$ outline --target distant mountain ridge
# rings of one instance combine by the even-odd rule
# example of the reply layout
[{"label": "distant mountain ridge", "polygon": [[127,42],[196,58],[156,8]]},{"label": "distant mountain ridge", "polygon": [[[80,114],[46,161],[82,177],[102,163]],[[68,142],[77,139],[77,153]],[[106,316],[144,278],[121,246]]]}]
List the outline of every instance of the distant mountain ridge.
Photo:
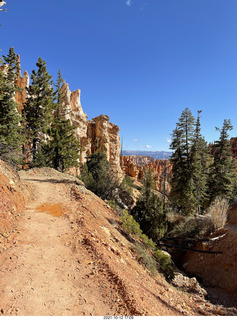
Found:
[{"label": "distant mountain ridge", "polygon": [[169,159],[172,154],[172,152],[164,151],[141,151],[127,150],[123,150],[122,153],[125,156],[149,156],[154,158],[155,159]]}]

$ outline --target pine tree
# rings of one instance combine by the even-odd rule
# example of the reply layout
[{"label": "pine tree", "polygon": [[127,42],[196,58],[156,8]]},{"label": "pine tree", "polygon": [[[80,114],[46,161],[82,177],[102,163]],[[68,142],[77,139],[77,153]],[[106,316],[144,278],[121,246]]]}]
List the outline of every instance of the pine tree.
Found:
[{"label": "pine tree", "polygon": [[190,110],[187,107],[182,113],[180,118],[173,133],[172,142],[170,148],[174,151],[170,159],[172,167],[171,191],[169,195],[169,199],[174,207],[183,215],[188,215],[193,214],[196,210],[197,203],[194,194],[195,191],[194,178],[192,174],[192,163],[191,150],[193,145],[194,139],[194,130],[195,132],[194,124],[195,120]]},{"label": "pine tree", "polygon": [[204,138],[201,134],[200,115],[202,111],[199,110],[194,134],[194,139],[193,144],[191,150],[191,169],[193,178],[194,186],[194,197],[196,201],[197,213],[201,213],[202,210],[208,197],[207,195],[208,183],[208,175],[210,159],[209,151],[207,143]]},{"label": "pine tree", "polygon": [[222,129],[216,128],[220,133],[220,139],[214,143],[214,159],[210,170],[209,183],[210,203],[218,196],[222,196],[228,199],[232,199],[235,186],[236,176],[235,169],[235,165],[232,153],[231,152],[231,148],[230,144],[228,131],[232,130],[233,128],[230,120],[225,119],[223,123]]},{"label": "pine tree", "polygon": [[0,156],[5,160],[14,163],[18,162],[20,157],[21,145],[23,142],[23,138],[20,123],[21,119],[20,114],[18,111],[18,106],[15,100],[15,92],[20,90],[20,88],[16,87],[15,83],[19,69],[19,64],[17,60],[17,57],[14,51],[14,48],[10,48],[7,56],[3,56],[4,60],[6,64],[4,67],[5,71],[0,70]]},{"label": "pine tree", "polygon": [[31,166],[41,166],[45,165],[44,156],[44,150],[47,138],[48,131],[49,131],[52,120],[52,114],[54,97],[54,93],[52,77],[47,71],[46,62],[40,58],[36,64],[38,68],[37,71],[33,70],[31,77],[31,84],[29,87],[27,100],[24,106],[23,113],[25,122],[25,126],[26,134],[30,147],[32,155],[32,159]]},{"label": "pine tree", "polygon": [[0,59],[0,89],[1,87],[0,94],[0,100],[1,102],[4,96],[3,88],[5,80],[4,79],[4,74],[2,70],[3,66],[2,67],[3,62],[1,58]]},{"label": "pine tree", "polygon": [[107,199],[111,197],[112,190],[117,186],[110,172],[110,164],[106,157],[106,155],[103,150],[99,151],[96,151],[87,158],[87,162],[83,166],[81,177],[82,180],[85,184],[87,188],[103,199]]},{"label": "pine tree", "polygon": [[71,125],[70,120],[66,119],[66,111],[63,104],[65,97],[65,93],[63,90],[63,78],[59,69],[55,93],[56,97],[56,102],[54,106],[53,118],[51,128],[49,134],[48,145],[46,149],[46,156],[48,164],[52,166],[54,169],[63,171],[71,167],[79,167],[79,158],[80,144],[75,135],[75,127]]},{"label": "pine tree", "polygon": [[148,172],[145,172],[142,190],[142,193],[140,197],[137,201],[136,205],[131,212],[134,218],[140,225],[142,231],[149,237],[154,241],[158,241],[164,236],[167,231],[168,225],[167,220],[165,203],[160,200],[159,196],[155,194],[154,185],[154,177],[150,169]]}]

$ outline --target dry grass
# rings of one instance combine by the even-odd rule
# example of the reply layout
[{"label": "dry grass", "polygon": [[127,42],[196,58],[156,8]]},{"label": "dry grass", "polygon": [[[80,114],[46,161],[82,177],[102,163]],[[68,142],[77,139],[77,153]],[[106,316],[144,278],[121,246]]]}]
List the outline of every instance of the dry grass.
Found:
[{"label": "dry grass", "polygon": [[229,208],[229,203],[227,199],[221,197],[217,197],[215,200],[208,209],[206,213],[210,215],[212,219],[214,226],[215,229],[219,229],[224,227],[226,223],[227,219],[227,212]]}]

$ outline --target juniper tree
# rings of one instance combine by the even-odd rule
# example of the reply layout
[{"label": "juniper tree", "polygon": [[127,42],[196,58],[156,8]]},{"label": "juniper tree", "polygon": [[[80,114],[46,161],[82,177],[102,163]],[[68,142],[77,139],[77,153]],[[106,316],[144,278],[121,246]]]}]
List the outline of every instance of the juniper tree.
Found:
[{"label": "juniper tree", "polygon": [[4,66],[4,71],[0,70],[0,153],[1,157],[10,162],[15,162],[19,160],[21,144],[23,143],[23,138],[20,125],[21,117],[18,111],[18,106],[15,100],[15,95],[16,91],[20,91],[20,87],[16,87],[15,82],[17,78],[17,75],[20,69],[17,57],[14,51],[14,48],[10,48],[7,56],[3,56],[5,64]]},{"label": "juniper tree", "polygon": [[213,162],[210,169],[209,183],[210,203],[218,196],[222,196],[228,199],[232,199],[236,180],[235,165],[232,153],[231,152],[231,148],[230,144],[228,131],[232,130],[233,128],[230,120],[225,119],[223,123],[222,129],[216,128],[220,133],[220,137],[218,141],[215,141],[213,148],[214,150],[214,157]]},{"label": "juniper tree", "polygon": [[51,128],[49,132],[49,138],[48,142],[46,155],[47,159],[47,163],[51,165],[55,169],[63,171],[71,167],[78,167],[79,163],[79,158],[80,144],[75,135],[75,127],[71,125],[70,120],[65,118],[66,116],[66,112],[64,104],[65,98],[65,92],[63,89],[63,78],[59,69],[55,92],[56,100],[54,106],[52,123]]},{"label": "juniper tree", "polygon": [[32,155],[32,159],[31,166],[40,166],[44,165],[44,147],[47,139],[47,135],[52,121],[52,114],[54,97],[54,93],[52,77],[48,72],[46,66],[46,62],[40,58],[36,64],[38,69],[32,71],[31,80],[31,84],[28,89],[28,95],[27,100],[24,106],[23,113],[25,122],[25,126],[26,134]]},{"label": "juniper tree", "polygon": [[150,169],[148,172],[145,172],[143,183],[142,191],[141,195],[137,201],[135,206],[131,212],[134,218],[140,225],[142,231],[149,237],[154,241],[158,241],[164,236],[167,231],[168,225],[165,206],[163,202],[162,202],[157,194],[155,194],[154,185],[154,177]]}]

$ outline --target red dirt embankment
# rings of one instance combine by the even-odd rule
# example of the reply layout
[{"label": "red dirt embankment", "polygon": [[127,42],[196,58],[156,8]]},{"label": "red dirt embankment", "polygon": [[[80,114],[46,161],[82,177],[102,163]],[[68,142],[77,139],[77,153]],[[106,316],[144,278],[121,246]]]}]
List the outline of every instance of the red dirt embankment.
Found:
[{"label": "red dirt embankment", "polygon": [[23,188],[18,174],[13,169],[8,166],[2,161],[0,159],[0,215],[1,219],[0,228],[0,248],[4,246],[4,243],[9,235],[14,229],[16,225],[16,220],[25,205],[25,201],[23,195]]},{"label": "red dirt embankment", "polygon": [[132,247],[131,239],[124,237],[120,229],[120,220],[116,213],[107,206],[105,202],[86,189],[79,180],[51,169],[35,169],[20,173],[22,179],[30,185],[34,194],[21,214],[16,230],[8,239],[7,248],[1,253],[0,266],[1,275],[0,280],[0,311],[2,315],[39,316],[124,315],[148,315],[152,316],[187,315],[236,315],[236,310],[213,305],[197,294],[183,292],[168,284],[162,275],[151,276],[150,272],[138,261]]}]

